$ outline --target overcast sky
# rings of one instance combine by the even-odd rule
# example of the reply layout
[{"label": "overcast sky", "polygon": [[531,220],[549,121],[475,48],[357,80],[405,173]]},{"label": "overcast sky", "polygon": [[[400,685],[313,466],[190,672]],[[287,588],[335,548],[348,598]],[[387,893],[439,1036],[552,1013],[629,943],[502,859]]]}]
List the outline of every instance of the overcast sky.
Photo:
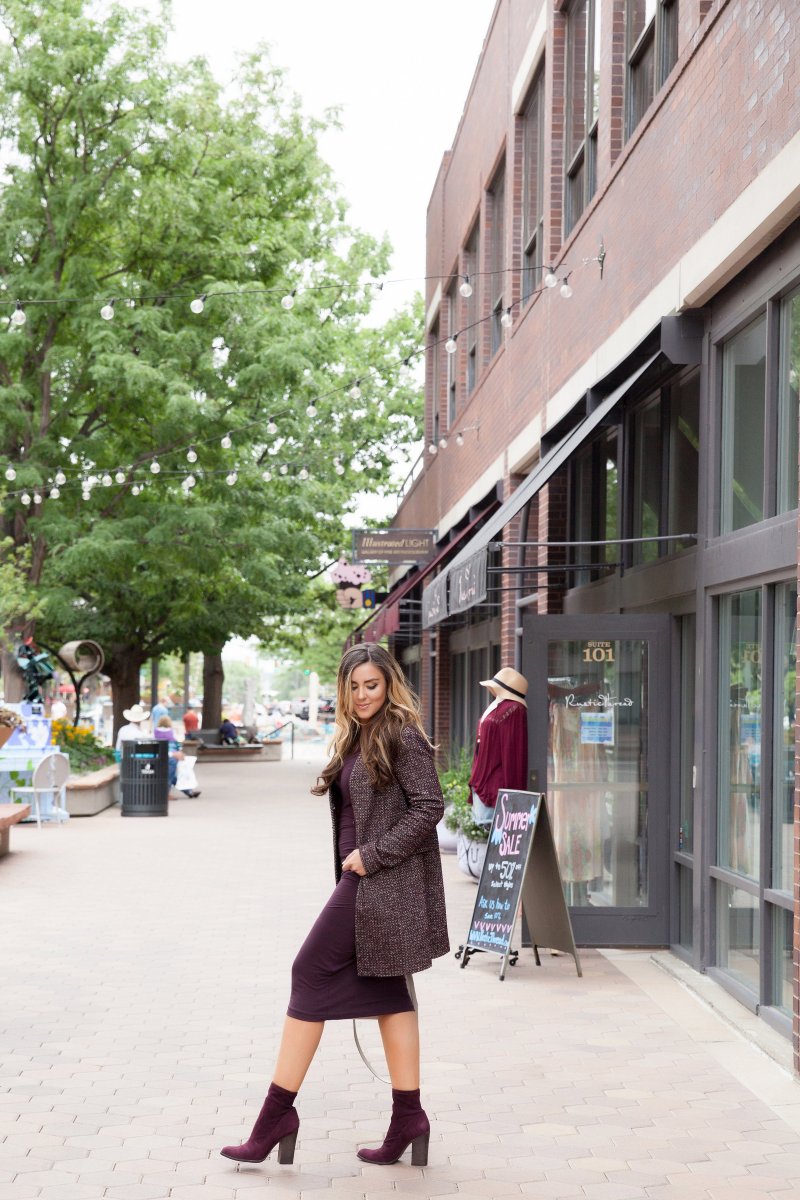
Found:
[{"label": "overcast sky", "polygon": [[227,80],[235,68],[237,54],[264,40],[271,44],[274,63],[286,69],[290,83],[312,115],[321,115],[328,106],[341,106],[342,132],[326,134],[321,146],[349,201],[354,222],[375,235],[388,234],[394,248],[392,275],[414,277],[415,283],[386,289],[384,316],[420,287],[425,263],[425,211],[442,155],[451,145],[494,6],[494,0],[282,0],[173,0],[174,33],[169,44],[174,59],[205,55],[219,79]]}]

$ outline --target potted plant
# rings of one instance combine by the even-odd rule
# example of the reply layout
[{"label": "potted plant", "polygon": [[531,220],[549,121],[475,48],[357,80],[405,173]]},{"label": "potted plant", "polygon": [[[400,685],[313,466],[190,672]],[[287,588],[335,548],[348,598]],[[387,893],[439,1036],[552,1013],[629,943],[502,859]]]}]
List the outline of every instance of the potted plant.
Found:
[{"label": "potted plant", "polygon": [[485,858],[490,826],[475,821],[473,808],[470,802],[469,778],[471,771],[471,760],[468,750],[462,749],[455,764],[440,775],[445,804],[445,814],[437,829],[441,849],[445,852],[456,852],[460,869],[475,881],[479,880]]},{"label": "potted plant", "polygon": [[0,707],[0,748],[2,748],[9,739],[16,728],[20,728],[25,731],[25,723],[19,715],[7,707]]},{"label": "potted plant", "polygon": [[469,786],[468,782],[471,768],[471,763],[466,750],[462,748],[458,757],[450,767],[439,775],[445,806],[445,812],[437,827],[437,833],[440,849],[443,853],[455,853],[457,849],[457,839],[458,825],[453,815],[456,805],[469,794]]}]

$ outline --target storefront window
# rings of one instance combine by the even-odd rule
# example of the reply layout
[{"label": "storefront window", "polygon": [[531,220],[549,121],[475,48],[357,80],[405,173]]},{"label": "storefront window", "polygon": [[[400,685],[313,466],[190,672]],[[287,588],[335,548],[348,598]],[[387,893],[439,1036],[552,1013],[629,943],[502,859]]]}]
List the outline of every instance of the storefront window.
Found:
[{"label": "storefront window", "polygon": [[761,590],[756,589],[720,598],[719,659],[720,666],[719,729],[718,864],[753,879],[759,879],[760,820],[761,808],[761,643]]},{"label": "storefront window", "polygon": [[695,654],[696,620],[694,614],[680,618],[680,643],[681,665],[680,688],[681,710],[680,737],[680,817],[677,849],[685,854],[692,854],[694,846],[694,746],[695,724]]},{"label": "storefront window", "polygon": [[717,965],[758,995],[759,990],[759,901],[757,896],[743,890],[717,882]]},{"label": "storefront window", "polygon": [[773,911],[773,1005],[790,1017],[792,1012],[793,968],[793,911],[775,907]]},{"label": "storefront window", "polygon": [[454,754],[467,744],[467,740],[465,724],[465,698],[466,654],[460,653],[451,655],[451,745]]},{"label": "storefront window", "polygon": [[783,302],[781,310],[781,349],[779,373],[780,398],[779,404],[778,512],[789,511],[798,506],[798,395],[800,391],[800,293],[796,293]]},{"label": "storefront window", "polygon": [[726,534],[764,519],[764,447],[766,392],[766,316],[762,316],[725,344],[723,350],[722,458],[720,509],[720,531]]},{"label": "storefront window", "polygon": [[691,950],[693,945],[693,870],[683,867],[678,867],[679,891],[679,945],[687,950]]},{"label": "storefront window", "polygon": [[[697,532],[698,512],[699,440],[699,410],[700,376],[698,371],[676,383],[671,392],[668,474],[668,534],[689,534]],[[671,553],[688,548],[697,543],[695,538],[684,538],[668,543],[667,552]]]},{"label": "storefront window", "polygon": [[773,888],[792,893],[794,880],[793,866],[795,741],[796,633],[797,589],[795,584],[784,584],[776,588],[775,668],[773,764]]},{"label": "storefront window", "polygon": [[[634,498],[632,536],[639,538],[657,538],[661,531],[662,485],[661,457],[662,453],[661,416],[661,405],[658,399],[635,411],[633,418],[634,461]],[[648,541],[635,545],[632,557],[636,564],[651,562],[659,556],[659,542]]]}]

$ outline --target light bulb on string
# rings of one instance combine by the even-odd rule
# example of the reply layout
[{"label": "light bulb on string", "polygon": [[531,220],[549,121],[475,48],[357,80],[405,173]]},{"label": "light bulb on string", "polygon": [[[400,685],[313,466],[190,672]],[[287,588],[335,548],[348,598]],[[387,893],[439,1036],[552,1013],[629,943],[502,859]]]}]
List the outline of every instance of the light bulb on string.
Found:
[{"label": "light bulb on string", "polygon": [[42,495],[38,492],[33,493],[33,500],[34,504],[41,504],[42,500]]},{"label": "light bulb on string", "polygon": [[296,288],[282,298],[281,304],[284,309],[288,311],[292,309],[295,303]]},{"label": "light bulb on string", "polygon": [[9,465],[5,472],[5,478],[10,481],[13,481],[16,477],[16,471],[13,467]]},{"label": "light bulb on string", "polygon": [[277,425],[273,421],[269,421],[266,427],[267,432],[270,436],[274,436],[277,432]]},{"label": "light bulb on string", "polygon": [[345,466],[340,462],[336,464],[335,470],[337,474],[341,476],[345,474]]},{"label": "light bulb on string", "polygon": [[439,441],[439,447],[446,450],[448,442],[446,437],[441,437]]},{"label": "light bulb on string", "polygon": [[226,476],[226,482],[230,487],[236,484],[238,477],[237,472],[233,471]]},{"label": "light bulb on string", "polygon": [[288,469],[289,471],[288,465],[284,464],[279,467],[280,474],[284,476],[288,474]]},{"label": "light bulb on string", "polygon": [[445,349],[447,353],[451,355],[456,353],[457,349],[457,336],[450,336],[445,343]]},{"label": "light bulb on string", "polygon": [[562,298],[567,299],[571,298],[573,294],[573,290],[568,281],[568,275],[563,280],[560,289],[560,294]]},{"label": "light bulb on string", "polygon": [[115,473],[115,479],[118,484],[122,484],[125,482],[126,478],[124,471],[120,470]]},{"label": "light bulb on string", "polygon": [[31,496],[26,492],[21,494],[20,498],[20,502],[26,507],[31,504]]},{"label": "light bulb on string", "polygon": [[272,479],[272,472],[269,470],[264,470],[262,473],[262,479],[265,483],[269,483]]},{"label": "light bulb on string", "polygon": [[360,385],[360,380],[356,380],[355,384],[350,388],[349,393],[350,397],[355,401],[360,400],[363,394]]},{"label": "light bulb on string", "polygon": [[85,501],[89,501],[91,498],[91,492],[83,489],[82,494],[82,499]]},{"label": "light bulb on string", "polygon": [[507,329],[512,327],[513,319],[510,305],[503,313],[500,318],[500,324],[502,327]]},{"label": "light bulb on string", "polygon": [[435,442],[431,442],[428,447],[428,450],[431,455],[434,456],[438,453],[438,447]]},{"label": "light bulb on string", "polygon": [[94,487],[99,481],[97,475],[90,475],[86,481],[85,486],[90,489]]},{"label": "light bulb on string", "polygon": [[111,475],[107,473],[103,475],[101,482],[104,487],[110,487],[113,482]]},{"label": "light bulb on string", "polygon": [[550,266],[548,268],[543,280],[545,288],[552,289],[557,285],[558,281],[557,277]]},{"label": "light bulb on string", "polygon": [[106,321],[111,321],[114,316],[114,307],[115,301],[112,299],[100,308],[100,317]]},{"label": "light bulb on string", "polygon": [[306,411],[306,415],[311,418],[316,416],[318,411],[315,405],[312,403],[307,406]]},{"label": "light bulb on string", "polygon": [[464,446],[464,438],[463,433],[459,432],[456,436],[456,445],[460,447]]},{"label": "light bulb on string", "polygon": [[60,468],[55,475],[55,482],[57,486],[62,487],[66,482],[66,476]]},{"label": "light bulb on string", "polygon": [[231,448],[232,444],[232,440],[229,434],[227,434],[222,437],[220,444],[223,449],[227,449]]},{"label": "light bulb on string", "polygon": [[189,474],[184,478],[182,485],[186,490],[190,490],[194,487],[196,483],[196,479],[193,474]]},{"label": "light bulb on string", "polygon": [[159,474],[161,470],[161,466],[157,460],[153,460],[153,461],[150,465],[150,472],[154,475]]},{"label": "light bulb on string", "polygon": [[193,299],[190,303],[190,311],[196,314],[201,314],[204,310],[207,294],[203,294]]},{"label": "light bulb on string", "polygon": [[306,467],[302,467],[298,473],[298,478],[304,481],[309,478],[309,472]]},{"label": "light bulb on string", "polygon": [[[142,489],[140,485],[134,484],[131,489],[133,495],[139,495]],[[88,497],[83,497],[86,498]]]},{"label": "light bulb on string", "polygon": [[10,322],[17,327],[21,327],[26,323],[27,317],[21,302],[17,300],[15,309],[10,318]]},{"label": "light bulb on string", "polygon": [[469,298],[473,295],[473,287],[470,281],[469,275],[465,274],[463,281],[460,285],[459,290],[462,297]]},{"label": "light bulb on string", "polygon": [[193,463],[197,461],[198,456],[196,451],[194,448],[190,448],[187,452],[186,457],[188,462]]},{"label": "light bulb on string", "polygon": [[60,496],[60,490],[57,486],[53,486],[51,489],[49,494],[51,499],[58,499]]}]

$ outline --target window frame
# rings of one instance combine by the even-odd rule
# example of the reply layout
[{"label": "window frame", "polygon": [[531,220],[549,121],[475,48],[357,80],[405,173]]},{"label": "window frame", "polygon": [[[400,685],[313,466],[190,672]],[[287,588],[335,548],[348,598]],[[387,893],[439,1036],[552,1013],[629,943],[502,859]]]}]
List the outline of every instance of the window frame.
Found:
[{"label": "window frame", "polygon": [[[536,270],[541,270],[544,242],[544,177],[545,131],[545,61],[544,56],[534,74],[522,111],[522,238],[521,299],[524,306],[536,292]],[[534,156],[532,149],[535,143],[536,180],[533,187],[531,163]]]},{"label": "window frame", "polygon": [[[446,354],[447,388],[447,429],[451,428],[457,419],[458,395],[457,382],[458,376],[457,367],[458,353]],[[447,320],[447,339],[453,338],[458,333],[458,305],[456,293],[456,278],[454,277],[449,286],[445,296]]]},{"label": "window frame", "polygon": [[[656,0],[653,16],[633,41],[633,14],[637,0],[626,0],[625,19],[625,141],[630,138],[663,86],[677,61],[678,53],[678,43],[677,38],[680,0]],[[634,110],[634,72],[641,67],[646,55],[652,48],[652,84],[649,95],[639,111]]]},{"label": "window frame", "polygon": [[491,202],[490,252],[489,271],[489,294],[491,306],[491,357],[494,357],[503,345],[503,328],[501,321],[505,305],[506,283],[506,272],[505,235],[506,181],[505,160],[503,158],[495,174],[487,195]]},{"label": "window frame", "polygon": [[[566,12],[567,25],[565,43],[565,85],[566,89],[565,128],[564,233],[567,238],[581,217],[597,190],[597,151],[599,116],[599,91],[595,97],[595,65],[599,55],[601,0],[573,0]],[[585,13],[585,37],[583,117],[583,138],[574,150],[571,145],[569,132],[573,127],[573,65],[578,12]]]},{"label": "window frame", "polygon": [[465,323],[466,357],[465,392],[469,397],[477,386],[481,368],[480,331],[482,276],[480,272],[481,238],[480,217],[477,217],[464,247],[464,274],[468,275],[472,288],[472,293],[466,300],[466,319]]}]

